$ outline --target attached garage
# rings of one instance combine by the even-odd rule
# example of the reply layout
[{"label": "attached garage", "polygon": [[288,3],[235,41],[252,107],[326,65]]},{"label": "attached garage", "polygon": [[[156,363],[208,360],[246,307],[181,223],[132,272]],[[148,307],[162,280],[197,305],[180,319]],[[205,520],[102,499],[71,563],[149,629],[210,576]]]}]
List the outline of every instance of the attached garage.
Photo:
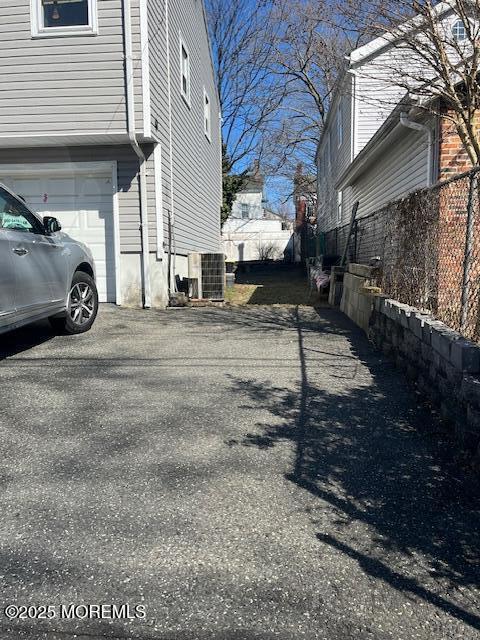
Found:
[{"label": "attached garage", "polygon": [[100,302],[117,302],[119,297],[119,271],[120,263],[119,228],[116,196],[117,192],[117,162],[79,163],[59,163],[19,165],[0,165],[0,181],[23,198],[32,209],[44,215],[51,215],[57,217],[61,223],[63,230],[73,238],[86,244],[92,251],[96,267]]}]

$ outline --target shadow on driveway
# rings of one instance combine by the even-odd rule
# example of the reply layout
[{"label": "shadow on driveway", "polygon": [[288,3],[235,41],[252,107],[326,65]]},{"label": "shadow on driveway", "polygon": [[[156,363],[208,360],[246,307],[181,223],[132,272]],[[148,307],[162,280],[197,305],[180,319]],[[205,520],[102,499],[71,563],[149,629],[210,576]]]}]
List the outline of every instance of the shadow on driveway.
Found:
[{"label": "shadow on driveway", "polygon": [[[308,492],[314,499],[315,507],[309,509],[312,521],[320,530],[317,534],[318,541],[357,563],[366,574],[398,591],[435,606],[473,628],[480,630],[480,616],[478,610],[478,588],[480,584],[480,515],[477,483],[460,470],[454,448],[439,423],[424,405],[415,401],[412,391],[394,368],[372,349],[363,334],[339,313],[332,310],[319,310],[320,321],[319,336],[326,333],[349,336],[351,357],[344,351],[328,353],[328,339],[304,342],[312,327],[301,322],[298,310],[289,312],[297,334],[300,363],[300,382],[297,390],[232,378],[235,388],[241,388],[254,406],[261,404],[275,417],[271,425],[258,425],[259,432],[245,434],[243,440],[226,443],[271,450],[280,442],[291,441],[295,448],[295,461],[287,479]],[[312,351],[325,357],[358,359],[369,370],[372,380],[370,385],[352,384],[346,387],[317,384],[310,360]]]},{"label": "shadow on driveway", "polygon": [[0,361],[30,349],[48,341],[55,337],[55,334],[47,321],[35,323],[14,331],[8,332],[0,335]]}]

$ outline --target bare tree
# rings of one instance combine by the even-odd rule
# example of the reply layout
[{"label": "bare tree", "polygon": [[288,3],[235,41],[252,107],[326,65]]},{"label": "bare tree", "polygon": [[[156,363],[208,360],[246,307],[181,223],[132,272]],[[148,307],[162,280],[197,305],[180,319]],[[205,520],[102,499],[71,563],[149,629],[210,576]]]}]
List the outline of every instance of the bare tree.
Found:
[{"label": "bare tree", "polygon": [[258,253],[258,259],[264,262],[276,259],[279,255],[279,251],[277,245],[273,242],[268,242],[258,243],[257,249]]},{"label": "bare tree", "polygon": [[272,18],[278,25],[272,64],[272,74],[281,80],[285,93],[269,138],[268,155],[272,171],[291,177],[298,162],[302,163],[313,172],[316,147],[324,126],[337,80],[345,65],[345,53],[354,46],[342,27],[338,23],[332,3],[315,0],[277,0]]},{"label": "bare tree", "polygon": [[286,92],[280,81],[270,74],[273,46],[277,38],[278,23],[272,19],[274,4],[269,0],[257,0],[253,3],[242,0],[207,0],[206,3],[212,49],[217,75],[217,86],[221,104],[223,141],[230,171],[238,174],[247,171],[254,161],[262,158],[266,136]]},{"label": "bare tree", "polygon": [[[451,123],[460,138],[472,164],[480,165],[480,144],[476,119],[480,105],[480,93],[478,89],[478,79],[480,75],[480,0],[448,0],[444,2],[409,0],[398,0],[394,5],[378,0],[362,3],[363,18],[368,16],[369,26],[362,25],[374,35],[383,34],[385,42],[394,41],[396,54],[377,65],[378,73],[406,92],[406,98],[409,103],[415,103],[422,111],[441,116]],[[353,19],[353,11],[359,4],[350,0],[344,6],[345,15]]]},{"label": "bare tree", "polygon": [[299,160],[313,171],[316,146],[324,126],[336,80],[345,65],[345,53],[358,44],[359,34],[343,27],[333,3],[326,0],[258,0],[252,3],[241,0],[206,0],[213,54],[216,68],[223,121],[223,139],[229,172],[244,173],[255,159],[259,159],[266,173],[291,179]]}]

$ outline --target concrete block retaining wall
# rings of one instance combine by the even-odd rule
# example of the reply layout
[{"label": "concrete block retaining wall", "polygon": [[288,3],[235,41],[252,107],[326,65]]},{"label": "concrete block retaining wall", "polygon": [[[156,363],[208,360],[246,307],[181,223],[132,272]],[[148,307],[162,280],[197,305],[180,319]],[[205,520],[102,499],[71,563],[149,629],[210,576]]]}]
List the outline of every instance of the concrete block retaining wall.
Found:
[{"label": "concrete block retaining wall", "polygon": [[395,361],[398,367],[405,371],[406,375],[417,384],[422,393],[439,409],[442,417],[452,429],[462,447],[474,454],[480,455],[480,347],[464,338],[441,322],[437,321],[413,308],[377,294],[374,300],[368,332],[370,338],[378,348]]},{"label": "concrete block retaining wall", "polygon": [[344,313],[366,332],[368,332],[371,316],[373,311],[374,301],[380,290],[372,285],[373,268],[364,265],[350,264],[347,271],[343,277],[343,287],[340,308]]}]

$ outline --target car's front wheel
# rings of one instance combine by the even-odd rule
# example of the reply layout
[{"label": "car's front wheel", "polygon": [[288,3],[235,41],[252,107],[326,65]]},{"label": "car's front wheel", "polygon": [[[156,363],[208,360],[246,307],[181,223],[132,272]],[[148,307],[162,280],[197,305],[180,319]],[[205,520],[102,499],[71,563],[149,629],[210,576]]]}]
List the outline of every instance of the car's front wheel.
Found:
[{"label": "car's front wheel", "polygon": [[58,316],[50,318],[50,322],[53,328],[57,331],[72,334],[79,334],[88,331],[92,326],[95,320],[98,310],[98,294],[96,285],[94,279],[89,275],[83,272],[79,271],[74,274],[68,299],[66,314],[61,317]]}]

